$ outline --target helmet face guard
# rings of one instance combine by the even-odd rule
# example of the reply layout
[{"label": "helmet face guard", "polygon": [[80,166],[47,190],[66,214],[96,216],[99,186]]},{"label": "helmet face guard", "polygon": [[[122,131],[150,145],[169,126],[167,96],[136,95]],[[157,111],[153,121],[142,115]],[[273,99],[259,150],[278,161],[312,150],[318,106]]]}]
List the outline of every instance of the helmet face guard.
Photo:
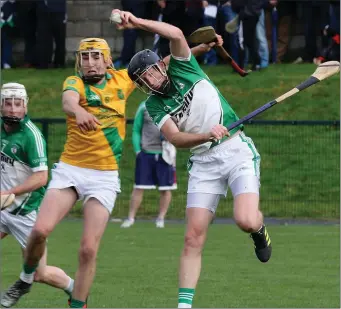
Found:
[{"label": "helmet face guard", "polygon": [[155,93],[165,95],[169,90],[170,83],[169,78],[165,69],[160,66],[160,62],[155,64],[151,65],[139,74],[137,72],[137,79],[134,81],[137,87],[144,92],[149,95]]},{"label": "helmet face guard", "polygon": [[[93,84],[97,83],[102,80],[105,75],[105,72],[108,66],[113,68],[110,47],[104,39],[96,38],[88,38],[82,40],[76,53],[76,65],[75,69],[77,74],[82,78],[85,83]],[[83,70],[87,68],[94,68],[97,72],[101,71],[103,72],[92,74],[84,74]]]},{"label": "helmet face guard", "polygon": [[170,87],[170,80],[167,74],[166,67],[165,65],[157,54],[150,50],[146,49],[135,54],[131,60],[128,66],[128,75],[138,88],[149,95],[154,93],[164,95],[169,91]]},{"label": "helmet face guard", "polygon": [[15,115],[4,115],[6,109],[10,109],[13,113],[25,115],[27,112],[27,108],[28,98],[25,87],[23,85],[16,83],[7,83],[2,86],[1,91],[1,117],[5,124],[10,125],[17,125],[22,121],[23,117],[19,117]]}]

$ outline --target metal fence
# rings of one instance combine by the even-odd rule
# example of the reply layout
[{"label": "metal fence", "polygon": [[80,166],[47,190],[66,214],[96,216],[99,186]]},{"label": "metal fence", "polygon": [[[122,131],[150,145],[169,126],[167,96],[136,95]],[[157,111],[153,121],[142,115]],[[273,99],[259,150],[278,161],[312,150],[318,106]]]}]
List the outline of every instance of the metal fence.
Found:
[{"label": "metal fence", "polygon": [[[261,156],[261,208],[265,216],[282,217],[339,218],[340,212],[340,121],[269,121],[255,120],[246,123],[245,133],[252,138]],[[131,141],[131,131],[133,120],[128,120],[127,133],[120,169],[122,191],[117,200],[113,216],[123,218],[127,216],[131,191],[133,187],[135,158]],[[40,127],[47,141],[49,161],[50,166],[59,159],[66,137],[66,127],[64,119],[32,119]],[[187,182],[187,175],[186,164],[189,155],[188,151],[179,150],[177,157],[177,175],[178,189],[174,192],[171,206],[168,214],[168,218],[183,218],[185,213]],[[159,200],[158,191],[146,191],[142,205],[137,217],[144,217],[155,216],[158,211]],[[233,203],[229,193],[227,199],[222,199],[218,208],[217,217],[231,217]]]}]

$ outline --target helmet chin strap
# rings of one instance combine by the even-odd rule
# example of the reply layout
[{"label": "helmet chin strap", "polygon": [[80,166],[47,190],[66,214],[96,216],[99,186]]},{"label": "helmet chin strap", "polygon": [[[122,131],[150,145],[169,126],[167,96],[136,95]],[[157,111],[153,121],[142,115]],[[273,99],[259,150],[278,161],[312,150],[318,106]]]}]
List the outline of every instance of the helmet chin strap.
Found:
[{"label": "helmet chin strap", "polygon": [[88,76],[84,76],[83,74],[82,79],[85,83],[91,84],[95,84],[101,81],[105,75],[106,74],[94,74],[96,75]]},{"label": "helmet chin strap", "polygon": [[167,95],[170,89],[171,84],[169,79],[166,79],[163,83],[161,87],[162,89],[163,95]]},{"label": "helmet chin strap", "polygon": [[170,80],[167,78],[160,86],[158,89],[153,89],[152,87],[148,86],[152,93],[157,94],[162,96],[166,96],[168,93],[170,89],[171,85]]},{"label": "helmet chin strap", "polygon": [[8,125],[18,125],[22,120],[21,118],[13,116],[3,116],[1,117],[5,124]]}]

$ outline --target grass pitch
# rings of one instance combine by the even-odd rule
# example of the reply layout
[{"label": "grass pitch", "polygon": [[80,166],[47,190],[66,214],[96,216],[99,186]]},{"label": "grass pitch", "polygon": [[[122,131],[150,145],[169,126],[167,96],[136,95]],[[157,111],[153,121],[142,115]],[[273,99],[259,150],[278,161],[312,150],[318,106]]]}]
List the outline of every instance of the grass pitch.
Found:
[{"label": "grass pitch", "polygon": [[[210,228],[206,247],[203,253],[203,265],[201,277],[194,300],[194,307],[205,308],[340,308],[340,237],[339,225],[301,225],[269,225],[268,229],[273,243],[273,256],[267,264],[260,263],[254,254],[252,241],[234,225],[213,224]],[[89,298],[89,308],[175,308],[177,304],[177,277],[179,257],[183,242],[184,224],[168,224],[165,229],[156,229],[154,224],[137,222],[131,229],[120,229],[118,224],[109,223],[101,244],[98,258],[96,278]],[[77,266],[77,254],[82,227],[81,220],[65,221],[58,226],[49,239],[49,264],[59,266],[73,277]],[[17,306],[26,308],[67,307],[67,299],[64,292],[41,284],[35,284],[30,294],[24,296]],[[17,279],[21,269],[21,255],[19,247],[13,238],[8,237],[1,242],[2,251],[1,266],[2,288],[6,288]]]}]

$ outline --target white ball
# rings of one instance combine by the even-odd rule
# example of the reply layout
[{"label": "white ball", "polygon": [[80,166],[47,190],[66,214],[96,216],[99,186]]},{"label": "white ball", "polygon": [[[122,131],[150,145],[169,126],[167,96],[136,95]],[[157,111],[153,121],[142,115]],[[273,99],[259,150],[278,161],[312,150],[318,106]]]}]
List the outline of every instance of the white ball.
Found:
[{"label": "white ball", "polygon": [[122,22],[122,20],[120,14],[117,12],[115,12],[111,14],[110,20],[112,23],[121,24]]}]

